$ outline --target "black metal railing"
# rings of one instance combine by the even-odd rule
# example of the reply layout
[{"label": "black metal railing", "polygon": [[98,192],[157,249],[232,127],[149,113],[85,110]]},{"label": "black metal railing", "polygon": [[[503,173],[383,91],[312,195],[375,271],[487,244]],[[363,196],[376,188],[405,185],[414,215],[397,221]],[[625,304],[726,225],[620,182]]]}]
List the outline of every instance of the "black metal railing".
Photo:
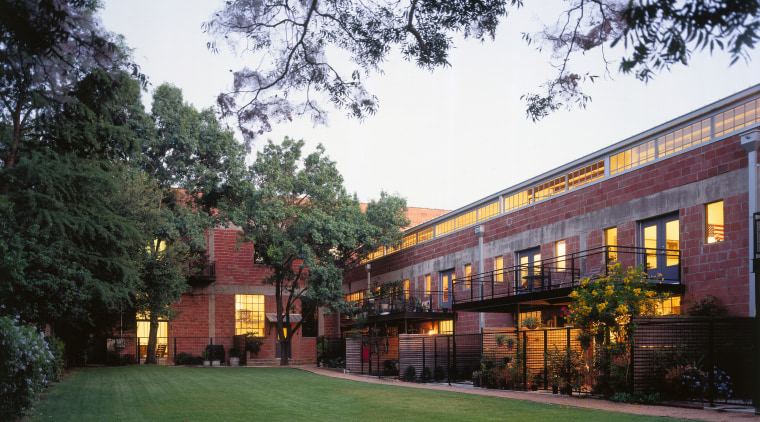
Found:
[{"label": "black metal railing", "polygon": [[666,260],[674,264],[672,274],[660,275],[653,275],[653,279],[659,283],[680,284],[680,270],[681,254],[679,250],[658,249],[624,246],[608,246],[603,246],[561,256],[472,275],[468,277],[459,278],[454,282],[452,295],[456,303],[468,302],[510,296],[524,293],[548,291],[577,286],[582,279],[608,275],[610,264],[619,263],[625,268],[643,264]]},{"label": "black metal railing", "polygon": [[390,295],[377,297],[366,298],[353,302],[355,315],[360,313],[369,316],[377,316],[395,314],[406,312],[415,312],[419,313],[430,312],[448,312],[451,304],[443,301],[448,297],[448,292],[420,290],[408,289],[410,290],[399,290]]}]

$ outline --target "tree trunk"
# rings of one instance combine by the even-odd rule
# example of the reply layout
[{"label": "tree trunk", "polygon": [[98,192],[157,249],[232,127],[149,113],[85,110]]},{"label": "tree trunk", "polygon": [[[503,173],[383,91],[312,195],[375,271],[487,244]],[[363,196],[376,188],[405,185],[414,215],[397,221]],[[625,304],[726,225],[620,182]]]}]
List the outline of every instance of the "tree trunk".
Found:
[{"label": "tree trunk", "polygon": [[290,340],[289,338],[282,341],[280,342],[281,350],[281,360],[280,365],[283,366],[288,366],[289,364]]},{"label": "tree trunk", "polygon": [[158,327],[159,323],[157,318],[151,314],[150,318],[149,335],[145,364],[157,364],[156,354],[157,336]]}]

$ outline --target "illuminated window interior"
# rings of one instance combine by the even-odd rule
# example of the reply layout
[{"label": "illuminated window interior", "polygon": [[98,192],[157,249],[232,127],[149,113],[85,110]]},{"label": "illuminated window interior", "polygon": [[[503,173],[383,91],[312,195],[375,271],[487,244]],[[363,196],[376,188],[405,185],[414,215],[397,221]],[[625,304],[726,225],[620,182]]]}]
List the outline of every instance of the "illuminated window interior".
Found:
[{"label": "illuminated window interior", "polygon": [[409,235],[405,235],[402,240],[402,244],[401,247],[402,249],[407,248],[413,246],[417,243],[417,237],[416,233],[414,233]]},{"label": "illuminated window interior", "polygon": [[556,248],[555,255],[557,258],[556,264],[557,268],[557,271],[564,271],[566,268],[566,259],[565,255],[567,254],[566,249],[566,243],[565,239],[560,241],[556,242]]},{"label": "illuminated window interior", "polygon": [[439,321],[439,325],[438,332],[440,334],[453,334],[453,321],[449,320],[445,320],[443,321]]},{"label": "illuminated window interior", "polygon": [[467,289],[471,288],[472,279],[471,281],[472,269],[471,264],[466,264],[464,268],[465,286],[466,290]]},{"label": "illuminated window interior", "polygon": [[431,277],[430,275],[426,275],[425,278],[425,294],[429,296],[430,295],[432,290],[431,283]]},{"label": "illuminated window interior", "polygon": [[706,243],[713,243],[725,241],[724,226],[724,222],[723,201],[718,201],[706,205]]},{"label": "illuminated window interior", "polygon": [[621,152],[610,157],[610,174],[614,174],[628,169],[642,165],[655,159],[656,149],[656,143],[655,139],[650,141],[636,146]]},{"label": "illuminated window interior", "polygon": [[428,240],[432,239],[434,236],[434,228],[428,228],[428,229],[421,231],[417,233],[417,239],[418,243],[421,243]]},{"label": "illuminated window interior", "polygon": [[482,221],[495,216],[499,215],[499,200],[490,204],[484,206],[478,209],[478,221]]},{"label": "illuminated window interior", "polygon": [[366,292],[363,290],[357,292],[351,293],[345,296],[346,301],[349,302],[359,302],[363,300],[365,296]]},{"label": "illuminated window interior", "polygon": [[603,159],[596,162],[580,168],[568,173],[568,190],[581,186],[604,177],[604,161]]},{"label": "illuminated window interior", "polygon": [[715,137],[720,136],[742,128],[760,121],[760,99],[756,99],[733,108],[725,112],[719,114],[714,117]]},{"label": "illuminated window interior", "polygon": [[538,321],[542,321],[541,316],[541,311],[534,311],[530,312],[522,312],[519,314],[519,318],[520,324],[528,318],[534,318],[538,320]]},{"label": "illuminated window interior", "polygon": [[503,271],[504,265],[502,256],[499,256],[494,258],[494,281],[500,283],[504,281],[504,276]]},{"label": "illuminated window interior", "polygon": [[403,282],[404,295],[405,299],[409,299],[409,292],[410,286],[409,279],[405,279]]},{"label": "illuminated window interior", "polygon": [[656,139],[659,147],[658,156],[665,156],[677,152],[681,150],[703,142],[710,139],[710,118],[701,121],[669,133]]},{"label": "illuminated window interior", "polygon": [[618,245],[617,238],[617,227],[615,227],[604,230],[604,237],[605,245],[609,247],[607,251],[608,255],[608,262],[616,262],[618,258],[616,249],[613,247]]},{"label": "illuminated window interior", "polygon": [[669,298],[661,300],[657,306],[657,315],[680,315],[681,297],[679,296],[674,296]]},{"label": "illuminated window interior", "polygon": [[[150,327],[149,314],[137,314],[137,335],[140,346],[139,350],[140,358],[145,358],[147,355],[147,347],[149,340]],[[163,358],[167,356],[166,354],[168,338],[168,322],[164,320],[159,320],[157,334],[157,346],[156,357]]]},{"label": "illuminated window interior", "polygon": [[531,202],[532,198],[531,190],[530,189],[512,195],[504,198],[504,211],[510,211],[527,205]]},{"label": "illuminated window interior", "polygon": [[566,177],[564,175],[548,181],[538,185],[534,187],[533,192],[533,197],[534,201],[538,201],[549,197],[565,190],[565,181]]},{"label": "illuminated window interior", "polygon": [[252,333],[256,336],[264,336],[264,326],[265,316],[264,295],[235,295],[235,335]]}]

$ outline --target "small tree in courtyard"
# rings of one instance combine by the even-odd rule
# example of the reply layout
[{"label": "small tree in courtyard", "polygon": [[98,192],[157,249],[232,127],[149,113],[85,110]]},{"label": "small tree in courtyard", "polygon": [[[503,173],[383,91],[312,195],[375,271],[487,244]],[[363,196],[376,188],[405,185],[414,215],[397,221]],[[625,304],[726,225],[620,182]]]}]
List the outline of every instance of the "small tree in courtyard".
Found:
[{"label": "small tree in courtyard", "polygon": [[250,172],[250,191],[246,196],[239,224],[243,230],[243,240],[253,242],[255,262],[268,266],[272,273],[263,281],[274,286],[277,317],[276,332],[282,347],[281,364],[287,365],[291,339],[303,323],[303,319],[291,318],[295,314],[310,315],[319,307],[328,305],[335,309],[344,303],[342,285],[344,271],[356,265],[378,247],[399,245],[402,235],[401,228],[407,225],[405,200],[382,193],[380,200],[371,202],[364,213],[356,197],[347,194],[343,186],[343,180],[334,163],[324,155],[324,148],[320,145],[314,153],[302,158],[301,152],[304,142],[286,138],[280,146],[271,142],[258,154]]},{"label": "small tree in courtyard", "polygon": [[[669,297],[669,293],[658,293],[642,266],[623,270],[621,264],[617,263],[610,266],[607,275],[594,279],[582,279],[580,285],[569,296],[574,300],[569,307],[568,321],[581,329],[580,339],[585,349],[591,343],[583,344],[586,339],[590,340],[603,334],[608,328],[615,344],[607,344],[604,358],[600,361],[606,366],[605,370],[613,370],[612,383],[617,379],[622,388],[630,382],[630,351],[633,345],[633,333],[635,329],[634,318],[640,316],[653,316],[657,314],[658,305],[661,300]],[[609,387],[610,382],[605,382],[605,388]],[[612,369],[607,365],[614,361]]]}]

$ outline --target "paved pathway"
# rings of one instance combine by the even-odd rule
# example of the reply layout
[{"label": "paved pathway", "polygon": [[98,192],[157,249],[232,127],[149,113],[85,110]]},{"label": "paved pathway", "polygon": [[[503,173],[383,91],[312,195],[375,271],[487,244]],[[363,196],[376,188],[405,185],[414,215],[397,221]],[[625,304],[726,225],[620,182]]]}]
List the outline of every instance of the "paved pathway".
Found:
[{"label": "paved pathway", "polygon": [[741,421],[755,421],[760,422],[760,416],[755,415],[753,409],[749,407],[731,406],[718,407],[714,409],[692,408],[616,403],[604,400],[551,394],[539,392],[526,392],[477,388],[468,385],[427,383],[409,383],[400,381],[396,379],[390,379],[344,373],[333,369],[310,366],[295,366],[293,367],[326,376],[371,383],[401,386],[490,396],[539,402],[559,405],[637,414],[698,420],[724,422]]}]

